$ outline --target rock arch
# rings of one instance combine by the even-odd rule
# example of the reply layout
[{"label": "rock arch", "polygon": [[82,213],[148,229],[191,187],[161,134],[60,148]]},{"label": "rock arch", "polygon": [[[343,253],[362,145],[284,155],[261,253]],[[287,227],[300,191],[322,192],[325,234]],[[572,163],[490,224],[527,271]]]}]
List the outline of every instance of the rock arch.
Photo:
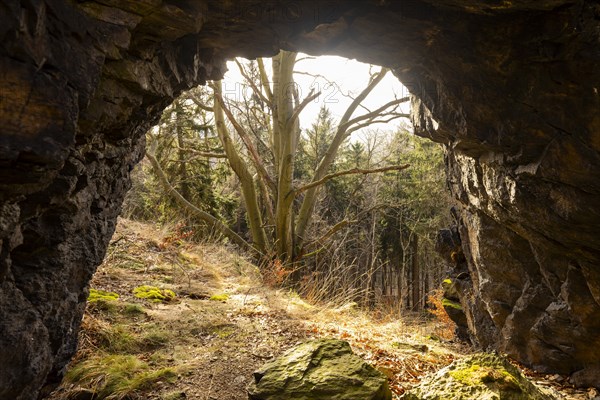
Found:
[{"label": "rock arch", "polygon": [[87,283],[102,259],[129,183],[129,171],[144,153],[144,134],[167,104],[184,89],[222,76],[226,58],[268,56],[281,48],[317,54],[335,54],[391,67],[414,95],[414,120],[419,134],[446,145],[449,185],[461,205],[461,235],[470,273],[463,300],[474,335],[483,346],[496,348],[527,364],[549,371],[572,373],[583,384],[597,384],[600,367],[600,126],[600,5],[594,0],[485,1],[481,0],[313,0],[309,1],[135,0],[1,0],[0,9],[0,333],[0,398],[35,399],[43,386],[57,380],[75,350],[77,333],[85,302]]}]

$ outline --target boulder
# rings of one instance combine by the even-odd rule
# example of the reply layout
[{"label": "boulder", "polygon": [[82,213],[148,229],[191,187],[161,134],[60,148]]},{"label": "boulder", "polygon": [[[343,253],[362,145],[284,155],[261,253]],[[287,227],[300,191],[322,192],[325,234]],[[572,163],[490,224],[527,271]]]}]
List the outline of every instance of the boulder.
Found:
[{"label": "boulder", "polygon": [[380,372],[353,353],[348,342],[334,339],[321,339],[303,343],[289,350],[278,358],[264,365],[262,369],[254,373],[254,381],[248,386],[249,400],[316,400],[320,399],[337,400],[391,400],[392,396],[386,377]]},{"label": "boulder", "polygon": [[445,400],[449,399],[508,400],[550,400],[556,398],[551,394],[544,391],[536,386],[524,376],[504,358],[494,354],[481,353],[457,361],[424,379],[418,387],[406,393],[401,399],[406,400]]}]

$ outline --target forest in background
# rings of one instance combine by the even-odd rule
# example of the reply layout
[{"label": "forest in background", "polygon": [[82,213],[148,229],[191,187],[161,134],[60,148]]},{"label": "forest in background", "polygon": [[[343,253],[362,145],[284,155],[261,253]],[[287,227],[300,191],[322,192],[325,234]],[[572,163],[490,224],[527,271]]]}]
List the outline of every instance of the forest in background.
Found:
[{"label": "forest in background", "polygon": [[[340,120],[335,119],[324,102],[316,119],[302,129],[299,122],[307,102],[319,100],[320,93],[313,91],[303,98],[293,81],[296,53],[282,52],[271,60],[237,61],[245,89],[233,98],[224,96],[219,81],[184,93],[166,109],[159,123],[147,134],[148,156],[133,173],[133,187],[124,206],[123,215],[141,221],[176,225],[181,237],[207,241],[228,241],[251,251],[259,264],[265,280],[271,284],[291,286],[310,301],[340,303],[355,302],[362,307],[398,314],[405,310],[420,311],[427,307],[427,296],[435,291],[445,277],[447,266],[434,250],[437,231],[449,225],[451,201],[446,189],[442,147],[412,134],[407,117],[399,108],[408,98],[384,99],[380,107],[370,110],[361,104],[388,71],[384,69],[373,70],[368,84],[362,92],[354,94],[352,103]],[[386,123],[395,120],[407,120],[393,131],[386,130]]]}]

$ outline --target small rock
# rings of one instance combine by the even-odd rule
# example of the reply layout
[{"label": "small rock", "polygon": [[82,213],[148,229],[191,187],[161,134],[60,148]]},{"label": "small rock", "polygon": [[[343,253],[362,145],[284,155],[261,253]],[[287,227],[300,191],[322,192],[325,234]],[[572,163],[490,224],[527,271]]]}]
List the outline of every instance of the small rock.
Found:
[{"label": "small rock", "polygon": [[560,375],[558,374],[557,374],[550,376],[548,379],[551,381],[556,382],[560,382],[564,380],[564,378]]},{"label": "small rock", "polygon": [[584,388],[589,387],[600,389],[600,366],[594,366],[583,369],[572,374],[570,380],[576,387]]},{"label": "small rock", "polygon": [[393,342],[391,346],[399,349],[416,351],[421,352],[427,352],[429,350],[427,345],[421,344],[417,344],[398,342]]}]

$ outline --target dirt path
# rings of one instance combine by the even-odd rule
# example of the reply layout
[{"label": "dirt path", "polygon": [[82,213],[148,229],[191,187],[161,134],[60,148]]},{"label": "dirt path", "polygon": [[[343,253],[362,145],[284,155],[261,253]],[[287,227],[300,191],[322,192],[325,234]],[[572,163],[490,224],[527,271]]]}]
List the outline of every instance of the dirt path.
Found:
[{"label": "dirt path", "polygon": [[[106,258],[92,282],[91,288],[119,295],[117,300],[102,299],[90,303],[84,319],[79,352],[64,383],[49,399],[53,400],[140,399],[247,400],[246,387],[252,378],[252,373],[267,361],[294,345],[312,337],[334,337],[348,340],[355,351],[388,375],[396,398],[421,379],[424,374],[441,368],[470,350],[457,344],[436,340],[436,325],[425,321],[375,321],[349,304],[336,309],[314,307],[288,291],[266,288],[256,267],[234,252],[218,246],[189,244],[151,226],[131,221],[121,221]],[[173,300],[157,301],[135,297],[133,291],[144,285],[154,287],[166,295],[170,289],[177,295]],[[133,363],[136,368],[119,369],[119,364]]]}]

